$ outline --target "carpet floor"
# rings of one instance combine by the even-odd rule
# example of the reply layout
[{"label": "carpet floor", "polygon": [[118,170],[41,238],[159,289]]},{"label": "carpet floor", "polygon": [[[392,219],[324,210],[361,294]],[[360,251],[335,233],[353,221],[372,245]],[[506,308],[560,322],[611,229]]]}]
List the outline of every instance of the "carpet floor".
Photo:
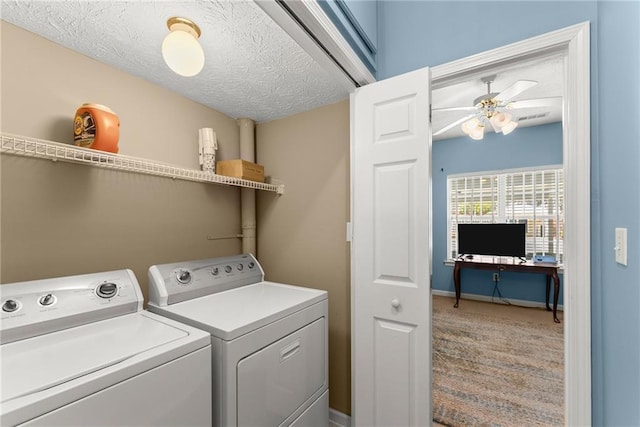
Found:
[{"label": "carpet floor", "polygon": [[563,324],[554,324],[551,313],[541,309],[524,308],[464,300],[460,301],[460,308],[454,309],[452,298],[433,296],[433,422],[449,426],[560,426],[564,424],[564,407]]}]

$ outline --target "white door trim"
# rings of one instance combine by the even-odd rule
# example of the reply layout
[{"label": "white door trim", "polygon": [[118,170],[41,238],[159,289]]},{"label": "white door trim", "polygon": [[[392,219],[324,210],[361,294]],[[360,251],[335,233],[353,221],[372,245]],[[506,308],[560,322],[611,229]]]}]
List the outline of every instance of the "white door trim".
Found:
[{"label": "white door trim", "polygon": [[591,230],[590,211],[590,42],[589,21],[438,66],[432,67],[432,85],[434,89],[444,82],[462,78],[479,70],[557,52],[564,52],[566,56],[564,82],[563,125],[563,160],[565,183],[565,253],[563,297],[565,306],[564,321],[565,340],[564,351],[565,381],[565,425],[591,425],[591,289],[590,234]]}]

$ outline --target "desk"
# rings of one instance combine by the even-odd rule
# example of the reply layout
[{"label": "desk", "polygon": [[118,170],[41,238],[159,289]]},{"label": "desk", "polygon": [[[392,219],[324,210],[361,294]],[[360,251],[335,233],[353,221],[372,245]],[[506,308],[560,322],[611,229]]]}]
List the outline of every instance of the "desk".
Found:
[{"label": "desk", "polygon": [[549,306],[550,286],[551,278],[554,282],[554,291],[553,314],[554,322],[561,323],[557,317],[557,306],[559,294],[559,286],[558,267],[556,264],[542,263],[534,263],[531,261],[521,262],[517,260],[510,262],[495,262],[484,259],[479,261],[469,260],[456,260],[453,273],[456,297],[456,302],[454,307],[458,308],[461,289],[461,269],[468,269],[487,270],[501,272],[505,271],[510,272],[537,273],[542,273],[546,275],[546,310],[551,311]]}]

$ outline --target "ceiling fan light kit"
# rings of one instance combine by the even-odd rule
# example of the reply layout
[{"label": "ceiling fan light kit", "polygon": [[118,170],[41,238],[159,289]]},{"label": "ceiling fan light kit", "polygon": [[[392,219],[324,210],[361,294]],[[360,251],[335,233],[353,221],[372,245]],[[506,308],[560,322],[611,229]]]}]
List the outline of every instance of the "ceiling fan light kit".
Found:
[{"label": "ceiling fan light kit", "polygon": [[[505,135],[512,132],[518,124],[512,120],[512,115],[504,110],[508,109],[510,104],[504,104],[499,98],[508,90],[515,92],[511,89],[515,84],[500,94],[491,92],[491,84],[494,80],[496,76],[492,75],[481,79],[487,86],[487,94],[475,99],[474,104],[479,110],[476,117],[463,123],[461,127],[463,131],[475,140],[482,140],[484,136],[484,123],[488,120],[495,132],[498,133],[502,132]],[[532,86],[528,84],[524,86],[520,82],[516,82],[520,88],[528,88]]]},{"label": "ceiling fan light kit", "polygon": [[176,17],[168,18],[167,25],[170,32],[164,39],[162,45],[162,54],[166,63],[172,71],[182,76],[189,77],[197,75],[203,68],[205,59],[203,50],[198,40],[201,34],[200,28],[194,23],[186,18]]},{"label": "ceiling fan light kit", "polygon": [[459,125],[461,130],[474,140],[483,140],[485,128],[487,124],[497,133],[507,135],[517,128],[519,123],[509,111],[515,108],[531,108],[546,107],[556,102],[556,98],[546,98],[521,101],[511,101],[514,97],[538,84],[538,82],[530,80],[520,80],[516,81],[500,92],[491,92],[491,84],[496,80],[496,75],[490,75],[480,79],[487,87],[487,93],[474,99],[472,105],[468,107],[451,107],[439,109],[435,111],[471,111],[472,113],[449,124],[434,133],[435,137]]}]

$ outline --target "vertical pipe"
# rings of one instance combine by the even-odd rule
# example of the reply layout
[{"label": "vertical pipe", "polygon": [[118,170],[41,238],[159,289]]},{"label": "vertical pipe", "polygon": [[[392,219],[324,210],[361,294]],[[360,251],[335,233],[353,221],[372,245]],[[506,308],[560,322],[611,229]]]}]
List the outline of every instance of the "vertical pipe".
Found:
[{"label": "vertical pipe", "polygon": [[[241,205],[242,237],[242,252],[247,253],[256,254],[256,221],[255,198],[255,189],[241,188]],[[248,161],[255,162],[255,122],[247,118],[242,118],[237,120],[240,132],[240,159]]]}]

